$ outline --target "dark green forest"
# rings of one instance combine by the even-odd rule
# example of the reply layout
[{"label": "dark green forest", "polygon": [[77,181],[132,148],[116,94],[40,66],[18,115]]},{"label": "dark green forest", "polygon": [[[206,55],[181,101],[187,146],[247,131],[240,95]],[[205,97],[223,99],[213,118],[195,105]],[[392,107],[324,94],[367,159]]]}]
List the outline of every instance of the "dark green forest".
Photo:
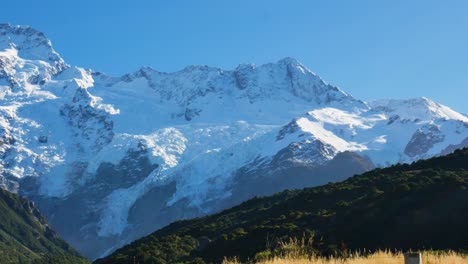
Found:
[{"label": "dark green forest", "polygon": [[10,192],[0,189],[0,263],[74,263],[89,263],[86,259],[82,258],[73,248],[64,241],[60,239],[56,233],[51,229],[44,218],[30,201]]},{"label": "dark green forest", "polygon": [[96,261],[97,264],[112,263],[132,263],[135,256],[140,263],[220,263],[224,257],[238,256],[242,261],[250,260],[267,255],[274,251],[277,244],[292,237],[308,239],[313,239],[312,243],[315,254],[322,255],[330,255],[343,254],[343,251],[388,249],[393,250],[445,250],[450,249],[462,251],[468,250],[468,149],[465,148],[447,156],[428,159],[409,164],[399,164],[386,168],[373,170],[338,183],[330,183],[323,186],[291,191],[285,191],[272,196],[252,199],[232,208],[210,216],[189,220],[179,221],[134,242],[118,250],[108,257]]}]

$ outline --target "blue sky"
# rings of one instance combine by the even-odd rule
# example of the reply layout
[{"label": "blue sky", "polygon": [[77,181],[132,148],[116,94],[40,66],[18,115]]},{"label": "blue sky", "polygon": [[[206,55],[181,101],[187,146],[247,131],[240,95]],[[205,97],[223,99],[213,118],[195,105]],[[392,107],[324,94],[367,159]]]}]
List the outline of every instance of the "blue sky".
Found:
[{"label": "blue sky", "polygon": [[322,1],[304,0],[240,0],[232,1],[210,0],[170,0],[166,1],[148,0],[78,1],[16,0],[3,2],[1,20],[13,24],[30,25],[44,32],[52,41],[55,48],[68,63],[116,75],[134,71],[143,66],[149,66],[162,71],[175,71],[193,64],[201,64],[231,69],[242,62],[259,64],[276,61],[287,56],[296,58],[327,81],[364,100],[383,98],[403,98],[425,96],[468,114],[468,2],[464,0],[436,1],[430,0],[413,0],[409,1],[391,0],[326,0]]}]

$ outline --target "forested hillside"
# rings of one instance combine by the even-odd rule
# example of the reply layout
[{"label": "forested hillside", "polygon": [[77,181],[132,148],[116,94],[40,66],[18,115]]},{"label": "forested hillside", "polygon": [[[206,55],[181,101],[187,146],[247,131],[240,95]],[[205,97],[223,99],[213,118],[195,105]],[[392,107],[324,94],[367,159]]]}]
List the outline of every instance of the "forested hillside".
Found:
[{"label": "forested hillside", "polygon": [[279,241],[284,241],[291,237],[313,238],[313,247],[317,254],[340,254],[342,250],[409,249],[445,249],[468,250],[468,226],[466,222],[468,218],[468,149],[465,148],[447,156],[429,159],[410,164],[397,165],[387,168],[374,170],[338,183],[331,183],[324,186],[299,190],[282,192],[273,196],[253,199],[217,214],[197,219],[176,222],[150,235],[125,246],[106,258],[98,260],[95,263],[127,263],[135,257],[142,263],[220,263],[224,257],[238,256],[242,260],[253,259],[271,254]]},{"label": "forested hillside", "polygon": [[35,207],[33,203],[17,195],[4,190],[0,188],[0,263],[88,263],[88,261],[81,257],[73,248],[60,238],[49,226],[46,221],[40,213]]}]

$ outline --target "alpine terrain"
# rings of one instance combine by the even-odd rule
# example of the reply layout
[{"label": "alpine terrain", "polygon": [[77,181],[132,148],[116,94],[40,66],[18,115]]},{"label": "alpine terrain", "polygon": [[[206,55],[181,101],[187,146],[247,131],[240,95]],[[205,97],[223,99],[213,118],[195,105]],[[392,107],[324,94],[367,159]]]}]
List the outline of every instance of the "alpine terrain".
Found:
[{"label": "alpine terrain", "polygon": [[68,65],[42,33],[32,28],[2,24],[0,30],[0,184],[4,189],[21,194],[34,201],[55,230],[81,253],[92,259],[107,255],[122,246],[174,221],[213,213],[259,195],[268,195],[282,190],[320,185],[340,180],[371,169],[398,163],[406,163],[447,153],[468,144],[468,117],[427,98],[364,102],[327,83],[295,59],[289,58],[260,66],[245,64],[231,70],[202,66],[190,66],[178,72],[166,73],[146,67],[120,77],[109,76],[103,73]]}]

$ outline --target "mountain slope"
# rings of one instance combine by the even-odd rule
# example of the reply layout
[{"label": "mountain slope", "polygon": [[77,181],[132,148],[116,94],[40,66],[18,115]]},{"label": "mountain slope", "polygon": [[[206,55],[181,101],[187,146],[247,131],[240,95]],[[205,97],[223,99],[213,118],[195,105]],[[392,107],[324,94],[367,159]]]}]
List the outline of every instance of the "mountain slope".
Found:
[{"label": "mountain slope", "polygon": [[59,234],[87,257],[96,258],[174,221],[214,213],[258,195],[268,195],[289,188],[300,188],[340,180],[373,168],[435,156],[468,145],[468,117],[426,98],[364,102],[325,81],[295,59],[289,58],[263,65],[244,64],[230,70],[204,66],[190,66],[176,72],[166,73],[146,67],[119,77],[111,76],[67,64],[55,50],[44,34],[30,27],[1,24],[0,29],[0,186],[32,199]]},{"label": "mountain slope", "polygon": [[331,183],[324,186],[295,191],[286,191],[270,197],[256,198],[240,205],[211,216],[174,223],[117,251],[111,255],[94,263],[126,263],[136,255],[141,263],[188,263],[197,259],[197,263],[210,262],[220,263],[224,256],[239,256],[242,260],[253,259],[256,253],[268,250],[269,246],[274,247],[276,241],[294,236],[299,237],[315,234],[315,245],[322,254],[329,254],[341,249],[343,242],[350,250],[359,249],[468,249],[467,239],[468,231],[466,224],[468,217],[468,147],[447,156],[420,161],[409,165],[397,165],[383,169],[377,169],[351,178],[339,183]]},{"label": "mountain slope", "polygon": [[60,239],[56,233],[49,226],[44,218],[35,207],[33,203],[10,192],[0,189],[0,247],[1,263],[49,263],[53,262],[68,263],[88,263],[85,259],[80,257],[78,253],[64,241]]}]

